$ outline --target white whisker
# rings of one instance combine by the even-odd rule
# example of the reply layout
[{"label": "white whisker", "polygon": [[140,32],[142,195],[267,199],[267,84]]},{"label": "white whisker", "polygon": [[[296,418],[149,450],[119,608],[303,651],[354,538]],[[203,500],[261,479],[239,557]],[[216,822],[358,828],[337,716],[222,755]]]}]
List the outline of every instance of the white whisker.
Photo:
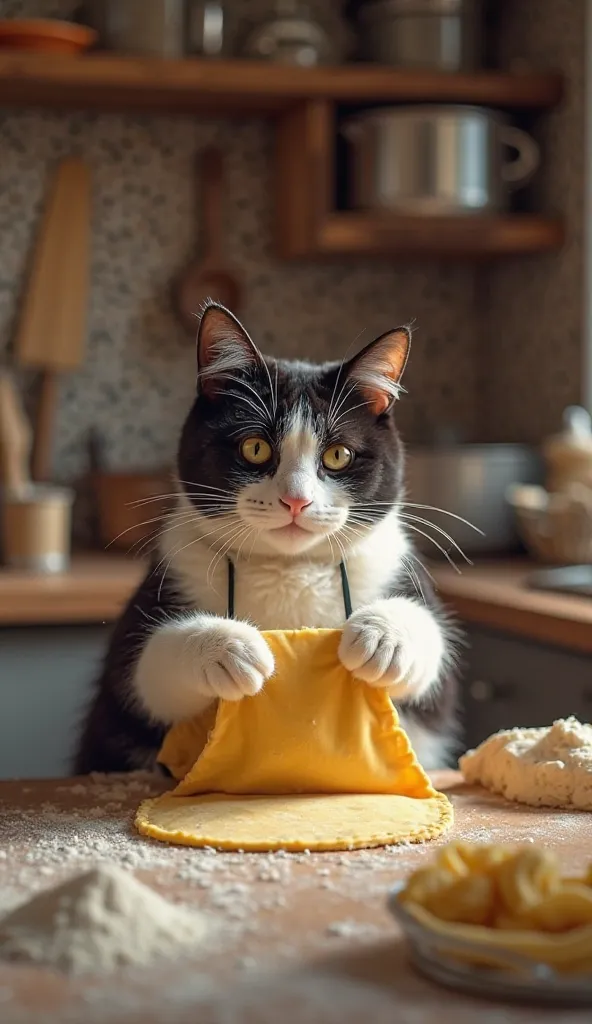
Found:
[{"label": "white whisker", "polygon": [[135,530],[155,524],[159,524],[169,516],[175,513],[164,513],[151,519],[136,523],[129,527],[123,530],[106,545],[106,550],[128,533]]},{"label": "white whisker", "polygon": [[[256,414],[260,414],[259,410],[255,403],[249,398],[246,396],[237,394],[234,392],[232,392],[232,397],[239,401],[243,402],[253,410]],[[223,391],[217,390],[215,394],[223,397],[228,395],[228,393]]]},{"label": "white whisker", "polygon": [[336,531],[332,536],[338,547],[341,554],[342,560],[344,564],[347,564],[347,555],[344,546],[341,541]]},{"label": "white whisker", "polygon": [[[164,569],[159,589],[159,600],[166,575],[173,561],[184,551],[196,544],[217,533],[222,534],[226,536],[228,531],[236,528],[236,524],[224,524],[216,530],[212,531],[204,536],[198,533],[193,539],[170,554],[166,567]],[[154,571],[158,571],[167,556],[165,554],[156,567]]]},{"label": "white whisker", "polygon": [[249,530],[249,527],[242,523],[234,532],[227,534],[223,540],[221,548],[215,553],[207,572],[206,577],[207,586],[210,586],[214,576],[217,566],[230,549],[232,545],[235,541],[239,540],[244,532]]},{"label": "white whisker", "polygon": [[429,578],[435,587],[437,587],[437,583],[433,575],[428,569],[420,558],[414,553],[409,553],[409,557],[418,563]]},{"label": "white whisker", "polygon": [[427,511],[434,511],[450,517],[464,524],[483,536],[485,535],[482,530],[469,521],[459,515],[437,507],[430,505],[406,502],[401,502],[385,501],[383,502],[375,501],[363,503],[355,503],[351,508],[391,507],[389,508],[415,508]]},{"label": "white whisker", "polygon": [[[344,366],[353,346],[355,345],[366,329],[362,329],[355,338],[351,341],[341,362],[338,370],[328,410],[327,415],[327,422],[330,423],[332,415],[334,415],[334,403],[336,399],[337,388],[339,383]],[[343,388],[347,382],[347,376],[337,397],[337,401],[343,392]]]},{"label": "white whisker", "polygon": [[257,528],[254,528],[254,534],[253,539],[249,553],[247,557],[247,562],[252,557],[255,544],[261,532],[261,530]]},{"label": "white whisker", "polygon": [[429,520],[424,518],[405,513],[400,513],[400,518],[408,522],[415,522],[433,529],[456,549],[463,559],[470,563],[470,561],[458,543],[444,530]]},{"label": "white whisker", "polygon": [[242,541],[236,553],[236,558],[237,562],[239,561],[242,549],[247,539],[254,533],[256,528],[251,526],[248,530],[245,537]]},{"label": "white whisker", "polygon": [[[158,537],[176,528],[177,529],[186,524],[190,524],[191,520],[188,513],[183,519],[173,512],[151,521],[156,523],[154,530],[147,538],[140,538],[133,543],[128,552],[136,557],[141,557],[145,550],[157,541]],[[165,526],[164,524],[173,519],[175,520],[173,525]]]},{"label": "white whisker", "polygon": [[420,504],[414,503],[405,502],[396,504],[400,507],[415,508],[426,511],[434,511],[450,517],[462,523],[481,535],[485,537],[485,533],[477,526],[459,515],[446,510],[429,505]]},{"label": "white whisker", "polygon": [[424,604],[427,604],[418,575],[412,565],[404,555],[402,561],[403,566],[413,584],[417,594],[420,596]]},{"label": "white whisker", "polygon": [[350,415],[357,410],[364,407],[370,406],[373,403],[370,401],[365,401],[360,403],[359,403],[352,407],[347,409],[344,409],[337,418],[331,421],[331,430],[335,431],[338,425],[346,416]]},{"label": "white whisker", "polygon": [[277,406],[274,400],[274,393],[270,371],[268,366],[262,354],[261,356],[261,361],[266,372],[269,384],[270,392],[270,396],[272,404],[272,411],[270,416],[270,420],[273,424],[277,411]]},{"label": "white whisker", "polygon": [[336,406],[332,413],[331,419],[329,422],[330,427],[333,427],[334,422],[337,415],[347,401],[356,389],[358,384],[352,383],[347,391],[345,391],[345,384],[341,391],[339,400],[336,404]]},{"label": "white whisker", "polygon": [[235,493],[228,488],[221,488],[195,481],[188,481],[180,480],[179,483],[186,487],[193,489],[201,489],[229,495]]},{"label": "white whisker", "polygon": [[230,432],[230,436],[234,437],[247,434],[247,433],[255,435],[267,434],[268,426],[260,421],[246,421],[234,430]]},{"label": "white whisker", "polygon": [[461,575],[461,571],[449,554],[434,538],[410,523],[405,523],[406,527],[416,533],[428,540],[442,553],[449,563],[459,575]]},{"label": "white whisker", "polygon": [[351,525],[347,523],[342,526],[338,532],[342,532],[347,531],[360,540],[366,540],[366,535],[359,530],[355,528]]},{"label": "white whisker", "polygon": [[[236,524],[221,523],[217,528],[204,534],[196,530],[196,540],[203,541],[230,528],[235,526]],[[173,552],[170,556],[169,564],[175,558],[189,545],[187,545]],[[221,519],[235,518],[233,513],[228,513],[218,517]],[[164,561],[168,554],[165,554],[156,567],[157,570]],[[196,525],[201,520],[197,516],[194,521]],[[181,523],[182,526],[193,525],[193,523]]]},{"label": "white whisker", "polygon": [[[231,374],[221,374],[220,377],[229,381],[240,387],[245,387],[248,391],[252,393],[269,422],[273,425],[273,416],[261,397],[255,388],[245,380],[237,377]],[[236,395],[236,397],[246,401],[246,396]],[[249,403],[256,409],[257,408],[253,403]]]}]

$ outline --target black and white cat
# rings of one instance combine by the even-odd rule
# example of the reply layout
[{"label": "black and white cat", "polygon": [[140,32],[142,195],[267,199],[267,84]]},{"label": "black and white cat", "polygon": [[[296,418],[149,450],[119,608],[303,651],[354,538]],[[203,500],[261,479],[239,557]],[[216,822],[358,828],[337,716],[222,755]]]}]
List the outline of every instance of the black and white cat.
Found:
[{"label": "black and white cat", "polygon": [[[174,509],[161,532],[152,567],[117,624],[80,740],[74,768],[80,773],[151,768],[168,725],[194,715],[219,698],[234,700],[257,693],[274,671],[273,657],[259,630],[310,627],[344,627],[339,656],[351,673],[371,685],[388,688],[421,761],[427,767],[444,766],[454,742],[456,684],[451,670],[452,632],[414,555],[403,525],[403,452],[392,414],[411,339],[405,327],[384,334],[347,363],[320,365],[263,358],[242,325],[224,308],[211,302],[202,315],[198,336],[198,394],[182,431],[178,455],[178,489]],[[340,562],[346,562],[354,612],[345,624]],[[229,558],[235,566],[235,618],[227,618]]]}]

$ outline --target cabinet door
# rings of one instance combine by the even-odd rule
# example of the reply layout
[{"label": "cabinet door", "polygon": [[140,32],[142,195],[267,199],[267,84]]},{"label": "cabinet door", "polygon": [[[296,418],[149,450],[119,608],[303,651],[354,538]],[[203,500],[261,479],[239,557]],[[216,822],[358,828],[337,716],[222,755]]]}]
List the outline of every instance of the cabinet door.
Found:
[{"label": "cabinet door", "polygon": [[80,717],[108,641],[108,629],[102,626],[80,627],[7,628],[0,633],[0,778],[60,777],[68,773],[68,762],[72,752]]},{"label": "cabinet door", "polygon": [[551,647],[547,647],[512,637],[471,629],[468,638],[470,647],[465,657],[462,685],[467,746],[474,746],[499,729],[521,726],[544,726],[573,714],[587,722],[592,714],[592,658]]}]

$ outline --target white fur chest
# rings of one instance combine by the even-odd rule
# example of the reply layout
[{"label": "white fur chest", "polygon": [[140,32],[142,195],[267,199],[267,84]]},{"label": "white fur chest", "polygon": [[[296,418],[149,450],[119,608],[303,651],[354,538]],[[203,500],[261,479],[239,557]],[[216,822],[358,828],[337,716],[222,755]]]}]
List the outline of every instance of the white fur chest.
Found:
[{"label": "white fur chest", "polygon": [[[306,627],[338,628],[344,623],[345,613],[339,564],[308,559],[289,560],[270,556],[251,559],[239,559],[235,574],[235,614],[237,618],[249,621],[261,629],[295,629]],[[366,540],[356,551],[350,551],[347,560],[347,569],[354,609],[384,597],[402,570],[402,561],[407,545],[396,520],[389,517]],[[184,599],[198,610],[221,616],[226,615],[228,598],[228,563],[224,557],[213,564],[214,553],[206,544],[197,542],[171,558],[169,572]]]}]

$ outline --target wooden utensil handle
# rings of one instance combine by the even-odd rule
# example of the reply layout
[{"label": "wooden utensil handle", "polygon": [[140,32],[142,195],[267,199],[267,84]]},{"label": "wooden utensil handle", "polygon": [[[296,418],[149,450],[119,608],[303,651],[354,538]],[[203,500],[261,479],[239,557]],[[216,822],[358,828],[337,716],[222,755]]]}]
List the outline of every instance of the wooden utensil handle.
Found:
[{"label": "wooden utensil handle", "polygon": [[43,375],[39,393],[33,445],[32,472],[34,481],[39,482],[47,481],[50,475],[54,438],[55,414],[57,406],[58,388],[58,374],[47,370]]},{"label": "wooden utensil handle", "polygon": [[24,453],[17,442],[16,446],[4,445],[0,446],[0,458],[2,482],[10,493],[14,495],[20,495],[27,491],[29,480],[27,464],[23,457]]},{"label": "wooden utensil handle", "polygon": [[25,493],[30,485],[29,464],[31,449],[31,430],[12,376],[8,371],[0,369],[0,477],[3,483],[12,494],[17,495]]},{"label": "wooden utensil handle", "polygon": [[203,215],[204,252],[207,257],[220,257],[222,252],[222,233],[223,225],[222,216],[223,186],[224,182],[223,169],[223,157],[220,149],[212,146],[207,148],[202,152],[200,162],[201,166]]}]

